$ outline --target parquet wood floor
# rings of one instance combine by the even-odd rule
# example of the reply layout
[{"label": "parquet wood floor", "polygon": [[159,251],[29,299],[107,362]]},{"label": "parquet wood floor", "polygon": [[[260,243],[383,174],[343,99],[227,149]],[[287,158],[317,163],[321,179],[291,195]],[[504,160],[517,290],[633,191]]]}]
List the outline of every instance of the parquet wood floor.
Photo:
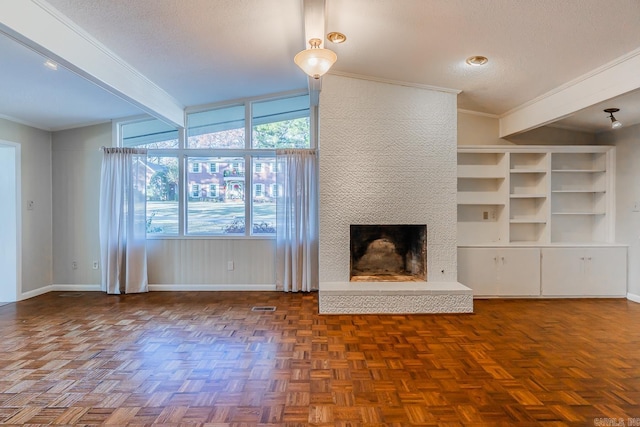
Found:
[{"label": "parquet wood floor", "polygon": [[[332,426],[537,426],[640,425],[640,305],[624,300],[476,300],[474,315],[358,315],[320,316],[317,312],[317,295],[264,292],[157,292],[141,295],[114,296],[91,292],[83,293],[51,293],[0,308],[0,425],[91,425]],[[276,312],[251,312],[254,305],[276,305]]]}]

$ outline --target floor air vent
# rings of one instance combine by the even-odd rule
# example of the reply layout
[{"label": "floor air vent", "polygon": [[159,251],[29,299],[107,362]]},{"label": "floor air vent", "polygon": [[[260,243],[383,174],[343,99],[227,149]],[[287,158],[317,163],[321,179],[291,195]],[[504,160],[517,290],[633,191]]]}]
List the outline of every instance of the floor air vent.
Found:
[{"label": "floor air vent", "polygon": [[251,311],[260,312],[272,312],[276,311],[276,307],[274,306],[256,306],[252,307]]}]

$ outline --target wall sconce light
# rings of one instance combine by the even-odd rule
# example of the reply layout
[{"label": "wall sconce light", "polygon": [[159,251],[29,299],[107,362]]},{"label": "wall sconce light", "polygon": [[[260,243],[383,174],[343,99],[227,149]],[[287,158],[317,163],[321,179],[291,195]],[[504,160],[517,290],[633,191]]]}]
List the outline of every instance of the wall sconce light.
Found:
[{"label": "wall sconce light", "polygon": [[319,79],[323,75],[329,71],[330,67],[334,64],[337,59],[337,55],[333,51],[319,47],[322,41],[317,38],[313,38],[308,41],[311,47],[298,53],[294,58],[294,62],[308,75],[315,79]]},{"label": "wall sconce light", "polygon": [[622,123],[615,118],[613,114],[619,111],[621,111],[617,108],[609,108],[604,110],[604,112],[609,113],[609,117],[611,120],[611,128],[613,129],[617,129],[621,127],[622,127]]}]

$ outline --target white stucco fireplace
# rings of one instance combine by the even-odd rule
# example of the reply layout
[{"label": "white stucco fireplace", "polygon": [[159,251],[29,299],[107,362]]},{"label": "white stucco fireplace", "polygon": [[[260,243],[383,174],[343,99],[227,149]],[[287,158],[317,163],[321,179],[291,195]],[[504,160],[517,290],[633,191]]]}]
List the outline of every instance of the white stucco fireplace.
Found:
[{"label": "white stucco fireplace", "polygon": [[[457,168],[456,132],[457,126],[456,93],[452,91],[417,88],[341,76],[329,75],[324,77],[320,101],[319,155],[320,167],[320,241],[319,250],[320,272],[320,313],[467,313],[473,311],[473,297],[470,289],[457,282],[456,206]],[[406,224],[424,226],[424,243],[426,247],[424,276],[420,279],[385,281],[352,280],[351,229],[353,224],[388,225]],[[389,251],[389,243],[380,237],[376,250]]]}]

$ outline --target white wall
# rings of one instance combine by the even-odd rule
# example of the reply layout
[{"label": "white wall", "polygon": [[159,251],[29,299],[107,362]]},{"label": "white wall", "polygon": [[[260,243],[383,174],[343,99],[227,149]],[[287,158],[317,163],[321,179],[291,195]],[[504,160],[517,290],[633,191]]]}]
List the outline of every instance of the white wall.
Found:
[{"label": "white wall", "polygon": [[319,145],[320,167],[320,282],[345,282],[349,280],[349,228],[351,224],[427,224],[428,266],[428,281],[457,281],[456,232],[456,95],[452,94],[332,75],[323,78],[323,88],[320,96]]},{"label": "white wall", "polygon": [[[53,267],[53,283],[57,285],[91,285],[95,286],[100,284],[100,270],[92,270],[92,262],[100,259],[98,223],[100,174],[102,156],[100,146],[112,146],[112,127],[109,123],[53,133],[53,243],[55,248]],[[274,240],[264,239],[255,240],[241,239],[154,239],[148,241],[149,284],[152,289],[188,289],[198,286],[202,289],[275,289],[275,257]],[[233,271],[227,270],[227,261],[234,261]],[[77,271],[71,268],[73,260],[78,263]]]},{"label": "white wall", "polygon": [[[51,216],[52,212],[51,159],[51,136],[49,132],[44,131],[0,118],[0,139],[20,144],[21,156],[21,184],[22,248],[22,295],[47,287],[52,284],[52,229]],[[26,210],[26,204],[29,199],[34,202],[34,210]]]},{"label": "white wall", "polygon": [[616,130],[603,133],[598,135],[597,140],[598,144],[614,144],[616,148],[616,242],[629,245],[628,252],[628,292],[634,300],[640,301],[640,246],[640,211],[635,209],[634,205],[640,201],[640,125],[625,127]]}]

